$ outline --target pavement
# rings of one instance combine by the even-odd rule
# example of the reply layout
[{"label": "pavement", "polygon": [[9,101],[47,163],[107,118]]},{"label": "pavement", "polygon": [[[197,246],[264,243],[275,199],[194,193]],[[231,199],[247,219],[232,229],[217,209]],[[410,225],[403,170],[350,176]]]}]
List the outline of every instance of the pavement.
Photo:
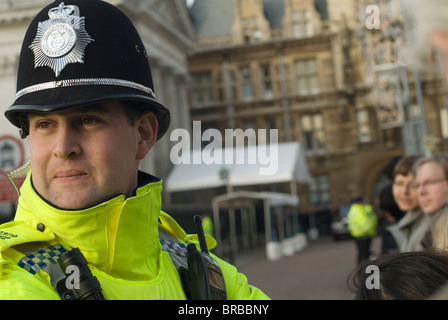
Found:
[{"label": "pavement", "polygon": [[[352,300],[353,296],[346,287],[346,278],[356,265],[356,247],[353,240],[334,241],[328,236],[315,240],[309,241],[307,247],[291,256],[287,256],[277,260],[268,260],[263,247],[240,253],[236,256],[234,264],[241,272],[247,276],[249,283],[259,288],[274,300]],[[373,239],[372,248],[373,255],[380,253],[380,240],[378,236]]]}]

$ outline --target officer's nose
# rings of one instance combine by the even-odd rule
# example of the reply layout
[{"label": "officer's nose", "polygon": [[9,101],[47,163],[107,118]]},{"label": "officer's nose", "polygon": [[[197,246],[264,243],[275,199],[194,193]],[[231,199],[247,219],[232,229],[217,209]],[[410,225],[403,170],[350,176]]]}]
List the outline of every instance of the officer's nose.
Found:
[{"label": "officer's nose", "polygon": [[81,147],[79,143],[76,131],[69,123],[60,123],[56,137],[56,143],[54,149],[54,155],[59,158],[64,159],[73,158],[81,153]]}]

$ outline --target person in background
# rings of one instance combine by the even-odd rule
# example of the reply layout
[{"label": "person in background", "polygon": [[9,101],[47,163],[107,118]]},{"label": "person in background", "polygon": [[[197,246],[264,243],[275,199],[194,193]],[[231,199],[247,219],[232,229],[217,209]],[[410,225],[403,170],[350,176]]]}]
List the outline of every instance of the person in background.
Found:
[{"label": "person in background", "polygon": [[205,234],[209,234],[210,236],[214,236],[214,226],[213,221],[210,215],[206,214],[202,216],[202,221],[203,229]]},{"label": "person in background", "polygon": [[[405,9],[409,10],[414,21],[413,34],[414,35],[413,44],[409,49],[409,60],[418,66],[423,70],[428,70],[435,74],[441,74],[445,81],[445,85],[448,86],[448,2],[444,0],[428,0],[424,1],[414,0],[405,1]],[[433,244],[436,248],[442,248],[447,247],[448,242],[445,238],[447,233],[446,228],[448,220],[441,212],[446,210],[446,179],[447,175],[446,166],[446,155],[439,154],[422,160],[417,166],[421,181],[416,181],[415,185],[419,188],[418,195],[418,200],[423,211],[428,215],[434,218],[432,225],[433,232],[432,236]],[[432,61],[428,61],[430,50],[438,55],[439,59]]]},{"label": "person in background", "polygon": [[372,239],[376,234],[376,229],[378,222],[378,218],[371,205],[366,203],[363,197],[358,197],[353,199],[347,216],[349,229],[351,234],[355,241],[357,249],[357,262],[359,263],[364,260],[370,258],[371,254],[371,245]]},{"label": "person in background", "polygon": [[364,261],[352,270],[347,279],[347,287],[355,295],[353,299],[360,300],[422,300],[431,298],[441,290],[448,281],[448,255],[442,252],[426,251],[413,251],[415,252],[395,253],[383,255],[375,259]]},{"label": "person in background", "polygon": [[404,235],[398,228],[398,223],[405,214],[397,205],[393,196],[392,188],[392,184],[387,184],[381,191],[379,195],[379,206],[384,212],[389,225],[382,231],[381,236],[382,241],[381,252],[383,254],[397,252],[399,252],[401,246],[405,239]]},{"label": "person in background", "polygon": [[413,165],[423,156],[415,155],[410,155],[404,157],[397,162],[393,171],[393,177],[392,190],[395,201],[400,209],[406,213],[404,217],[398,222],[398,228],[405,237],[403,242],[400,247],[400,252],[417,251],[422,250],[430,245],[428,238],[429,237],[428,233],[430,229],[430,219],[420,210],[418,202],[416,190],[411,187],[412,183],[414,180],[414,174],[412,171]]},{"label": "person in background", "polygon": [[416,190],[420,209],[431,219],[432,246],[437,249],[448,250],[448,199],[448,154],[436,154],[428,157],[421,158],[414,166],[415,176],[414,187]]},{"label": "person in background", "polygon": [[[413,14],[413,18],[415,22],[413,32],[414,38],[413,44],[409,51],[410,61],[413,62],[423,70],[429,70],[436,75],[441,74],[445,81],[445,85],[448,85],[448,24],[447,20],[448,16],[448,2],[444,0],[428,0],[424,1],[416,0],[411,0],[404,2],[407,9]],[[434,242],[434,247],[446,247],[446,229],[447,221],[446,216],[439,216],[439,222],[433,232],[432,238]],[[433,63],[428,63],[427,57],[430,50],[434,51],[440,58]],[[446,300],[448,297],[448,284],[441,291],[443,292],[436,298]]]}]

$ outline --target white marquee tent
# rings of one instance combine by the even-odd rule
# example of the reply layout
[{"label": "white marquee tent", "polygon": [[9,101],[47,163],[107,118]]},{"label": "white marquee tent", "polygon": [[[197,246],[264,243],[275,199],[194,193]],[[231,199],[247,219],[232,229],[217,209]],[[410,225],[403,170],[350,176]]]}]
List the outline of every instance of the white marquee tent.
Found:
[{"label": "white marquee tent", "polygon": [[[264,204],[264,215],[266,230],[266,251],[269,258],[276,259],[281,257],[276,253],[280,251],[281,241],[284,246],[291,247],[291,241],[302,243],[307,242],[303,234],[299,239],[286,239],[282,233],[278,243],[271,241],[271,232],[272,226],[270,216],[273,209],[283,222],[284,216],[281,206],[298,206],[299,199],[296,193],[296,183],[310,184],[312,180],[300,144],[296,142],[277,144],[272,148],[266,147],[270,152],[269,154],[258,146],[250,146],[238,149],[217,149],[213,153],[201,151],[194,151],[185,158],[187,163],[176,164],[167,179],[165,187],[168,192],[178,192],[205,189],[227,185],[227,194],[215,197],[212,202],[218,243],[221,242],[219,210],[221,206],[227,207],[229,211],[231,242],[231,250],[235,253],[237,249],[236,240],[235,212],[236,206],[240,206],[244,226],[246,230],[246,236],[254,235],[253,226],[253,205],[250,201],[262,200]],[[233,186],[248,186],[275,183],[291,183],[291,194],[264,192],[248,192],[242,191],[232,192]],[[223,179],[219,173],[225,167],[228,173],[227,179]],[[264,174],[263,169],[270,169],[272,174]],[[222,247],[218,246],[217,250],[221,253]],[[227,156],[227,160],[228,164],[223,164]],[[248,157],[256,155],[256,159]],[[238,163],[238,157],[243,160]]]},{"label": "white marquee tent", "polygon": [[[311,177],[301,148],[299,143],[282,143],[277,145],[277,150],[271,149],[271,154],[262,157],[259,153],[263,153],[259,146],[250,146],[239,149],[216,149],[214,156],[200,150],[195,150],[191,152],[188,163],[182,163],[175,165],[167,178],[164,188],[169,192],[174,192],[195,190],[212,188],[226,185],[227,183],[232,186],[241,186],[267,184],[287,182],[294,182],[307,184],[311,182]],[[228,181],[221,178],[219,172],[224,166],[229,172]],[[225,156],[232,155],[230,163],[225,165]],[[264,170],[276,171],[274,174],[262,174]],[[249,162],[249,156],[257,155],[255,161]],[[215,154],[221,155],[221,161],[216,161],[212,163],[216,159]],[[241,164],[237,163],[239,157],[245,155]],[[196,159],[200,159],[200,161],[193,161]]]}]

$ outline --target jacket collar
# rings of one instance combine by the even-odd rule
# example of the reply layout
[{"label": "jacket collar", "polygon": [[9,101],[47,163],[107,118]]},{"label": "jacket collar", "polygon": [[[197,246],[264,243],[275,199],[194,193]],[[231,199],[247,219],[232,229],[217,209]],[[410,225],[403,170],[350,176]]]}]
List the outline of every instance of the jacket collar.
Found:
[{"label": "jacket collar", "polygon": [[404,228],[409,226],[416,222],[421,220],[424,219],[425,215],[420,209],[415,209],[417,210],[409,211],[402,217],[398,223],[399,228]]},{"label": "jacket collar", "polygon": [[62,210],[54,207],[42,199],[34,189],[31,182],[31,171],[21,188],[21,194],[15,220],[30,221],[37,220],[54,233],[55,240],[68,247],[78,247],[89,262],[99,269],[115,277],[130,280],[150,280],[156,277],[158,273],[158,259],[161,248],[158,239],[158,217],[160,213],[162,181],[139,171],[139,186],[136,190],[135,196],[125,199],[125,195],[120,195],[91,208],[80,210]]}]

